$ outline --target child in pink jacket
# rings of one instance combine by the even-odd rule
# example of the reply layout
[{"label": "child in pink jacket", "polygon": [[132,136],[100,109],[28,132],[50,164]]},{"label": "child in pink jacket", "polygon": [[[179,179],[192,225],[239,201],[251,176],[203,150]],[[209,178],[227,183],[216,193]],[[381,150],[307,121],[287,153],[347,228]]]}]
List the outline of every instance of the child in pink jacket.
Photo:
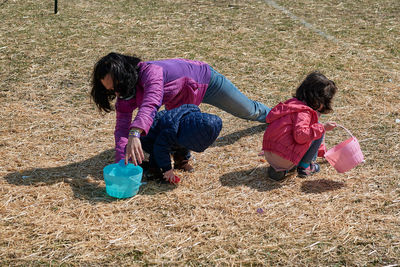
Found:
[{"label": "child in pink jacket", "polygon": [[329,131],[336,127],[336,123],[332,122],[328,122],[324,124],[319,123],[318,120],[320,113],[325,114],[332,111],[331,102],[337,90],[335,83],[327,78],[319,72],[316,71],[309,74],[297,89],[294,98],[290,99],[283,103],[280,103],[271,110],[265,119],[268,125],[263,137],[263,149],[265,158],[270,165],[268,169],[268,174],[270,178],[278,181],[283,180],[286,174],[297,167],[298,176],[303,178],[320,171],[320,166],[314,162],[319,148],[322,142],[325,131]]}]

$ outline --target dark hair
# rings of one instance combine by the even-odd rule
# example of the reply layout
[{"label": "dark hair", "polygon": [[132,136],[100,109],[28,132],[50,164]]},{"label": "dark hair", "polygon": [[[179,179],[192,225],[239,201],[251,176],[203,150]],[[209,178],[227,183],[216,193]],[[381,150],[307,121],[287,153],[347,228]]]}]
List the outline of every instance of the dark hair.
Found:
[{"label": "dark hair", "polygon": [[[124,55],[112,52],[100,59],[95,65],[93,71],[91,83],[92,88],[90,93],[92,98],[100,111],[110,112],[112,110],[111,101],[116,98],[115,92],[119,93],[121,99],[135,97],[137,79],[138,81],[138,63],[142,60],[136,57]],[[114,91],[107,90],[100,81],[108,74],[110,74],[113,81]]]},{"label": "dark hair", "polygon": [[314,71],[307,75],[305,79],[297,89],[295,93],[294,97],[301,101],[305,102],[308,106],[315,110],[320,109],[322,103],[322,108],[319,112],[327,114],[333,110],[331,104],[333,98],[337,90],[337,88],[334,82],[326,77],[318,71]]}]

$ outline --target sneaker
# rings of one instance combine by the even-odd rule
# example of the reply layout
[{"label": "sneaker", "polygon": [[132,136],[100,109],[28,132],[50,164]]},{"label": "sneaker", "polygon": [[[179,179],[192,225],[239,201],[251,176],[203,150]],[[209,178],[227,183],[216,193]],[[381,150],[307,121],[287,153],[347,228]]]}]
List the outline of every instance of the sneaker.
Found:
[{"label": "sneaker", "polygon": [[287,171],[277,171],[272,167],[268,167],[268,174],[269,178],[270,178],[276,181],[280,181],[284,180],[285,177],[287,173]]},{"label": "sneaker", "polygon": [[193,172],[194,170],[194,168],[189,164],[189,160],[182,156],[177,153],[175,153],[174,155],[173,153],[174,165],[174,169],[182,170],[188,172]]},{"label": "sneaker", "polygon": [[310,176],[320,171],[320,167],[319,164],[315,163],[311,163],[309,167],[308,168],[298,167],[297,168],[298,177],[303,178],[307,178],[305,177]]},{"label": "sneaker", "polygon": [[175,162],[174,165],[174,169],[177,169],[182,170],[188,172],[193,172],[194,170],[193,166],[189,164],[189,160],[183,160],[179,162]]}]

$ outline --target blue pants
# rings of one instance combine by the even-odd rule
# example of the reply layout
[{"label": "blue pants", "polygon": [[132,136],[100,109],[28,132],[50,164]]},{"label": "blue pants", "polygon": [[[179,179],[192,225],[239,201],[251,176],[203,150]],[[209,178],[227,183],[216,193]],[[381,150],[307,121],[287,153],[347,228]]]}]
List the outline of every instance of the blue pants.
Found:
[{"label": "blue pants", "polygon": [[271,109],[259,102],[251,100],[246,96],[238,90],[236,86],[224,76],[216,71],[210,66],[211,74],[211,79],[204,97],[202,102],[212,105],[233,115],[240,118],[254,121],[265,122],[266,117]]},{"label": "blue pants", "polygon": [[323,136],[319,139],[315,140],[311,143],[310,147],[307,151],[303,157],[300,162],[301,162],[308,164],[312,162],[310,161],[315,161],[317,157],[318,151],[319,148],[323,140],[324,136]]}]

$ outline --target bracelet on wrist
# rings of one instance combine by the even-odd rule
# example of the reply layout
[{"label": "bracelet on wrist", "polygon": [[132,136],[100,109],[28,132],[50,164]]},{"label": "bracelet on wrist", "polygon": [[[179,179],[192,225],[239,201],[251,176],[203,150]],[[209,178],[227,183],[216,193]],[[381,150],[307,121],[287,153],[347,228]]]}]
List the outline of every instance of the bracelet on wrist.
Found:
[{"label": "bracelet on wrist", "polygon": [[129,133],[129,137],[132,137],[130,136],[140,138],[141,134],[139,130],[135,129],[134,130],[130,130]]}]

